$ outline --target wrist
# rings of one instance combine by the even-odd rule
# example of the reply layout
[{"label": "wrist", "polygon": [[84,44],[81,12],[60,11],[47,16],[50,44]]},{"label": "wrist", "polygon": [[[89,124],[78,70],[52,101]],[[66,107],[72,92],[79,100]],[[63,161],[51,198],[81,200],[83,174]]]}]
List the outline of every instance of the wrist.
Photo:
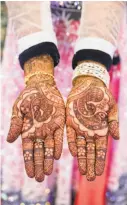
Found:
[{"label": "wrist", "polygon": [[37,72],[33,75],[29,77],[31,78],[26,79],[28,78],[25,78],[25,82],[27,86],[32,86],[30,85],[34,86],[35,84],[35,86],[39,84],[47,84],[51,86],[54,86],[56,84],[54,78],[54,76],[46,73],[41,73],[43,72],[37,73]]},{"label": "wrist", "polygon": [[32,58],[25,63],[24,66],[25,82],[28,85],[33,84],[31,85],[42,82],[47,82],[52,84],[54,81],[54,63],[52,58],[48,55],[40,55],[40,56]]},{"label": "wrist", "polygon": [[34,57],[29,60],[25,62],[24,67],[24,74],[26,78],[29,75],[34,75],[36,73],[46,73],[50,75],[54,75],[54,63],[52,58],[48,55],[39,55],[41,56]]},{"label": "wrist", "polygon": [[96,85],[97,85],[101,87],[106,87],[104,83],[104,82],[97,78],[92,76],[80,76],[76,77],[76,78],[73,82],[73,86],[76,86],[82,84],[84,81],[85,85],[87,80],[87,82],[88,87],[91,83],[92,81],[92,83],[96,81]]}]

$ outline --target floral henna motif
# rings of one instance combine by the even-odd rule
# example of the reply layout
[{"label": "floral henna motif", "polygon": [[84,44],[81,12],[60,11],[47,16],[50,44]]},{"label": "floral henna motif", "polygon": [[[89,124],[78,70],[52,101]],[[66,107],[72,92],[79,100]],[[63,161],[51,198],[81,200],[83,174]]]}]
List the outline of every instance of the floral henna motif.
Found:
[{"label": "floral henna motif", "polygon": [[50,157],[53,156],[53,149],[49,148],[46,148],[45,151],[45,155],[46,157]]},{"label": "floral henna motif", "polygon": [[38,142],[35,144],[35,148],[40,149],[38,148],[42,149],[43,148],[43,144]]},{"label": "floral henna motif", "polygon": [[80,147],[78,150],[78,155],[79,157],[84,156],[85,156],[85,149],[82,148],[84,147]]},{"label": "floral henna motif", "polygon": [[95,149],[95,145],[91,143],[90,142],[87,146],[87,150],[90,151],[94,151]]},{"label": "floral henna motif", "polygon": [[97,152],[97,157],[100,158],[104,159],[105,157],[105,152],[101,150]]},{"label": "floral henna motif", "polygon": [[[76,137],[74,139],[74,135],[70,134],[67,129],[68,141],[69,148],[73,156],[72,144],[73,145],[78,148],[77,156],[78,158],[79,168],[82,175],[85,172],[87,179],[90,181],[94,180],[96,175],[100,175],[103,173],[106,155],[107,145],[107,139],[109,132],[114,138],[119,139],[118,124],[118,119],[117,106],[113,97],[109,90],[105,86],[99,79],[92,77],[80,77],[76,79],[76,80],[71,92],[68,97],[66,109],[66,124],[68,129],[69,126],[75,132],[75,136],[82,136],[86,142],[86,146],[81,143],[79,148],[78,141],[76,143]],[[84,158],[83,164],[80,158],[83,154],[87,157]],[[82,169],[81,167],[85,167],[83,169],[86,169],[86,171],[81,171]]]},{"label": "floral henna motif", "polygon": [[31,160],[32,156],[32,155],[29,151],[25,151],[27,152],[24,152],[24,160],[26,161]]}]

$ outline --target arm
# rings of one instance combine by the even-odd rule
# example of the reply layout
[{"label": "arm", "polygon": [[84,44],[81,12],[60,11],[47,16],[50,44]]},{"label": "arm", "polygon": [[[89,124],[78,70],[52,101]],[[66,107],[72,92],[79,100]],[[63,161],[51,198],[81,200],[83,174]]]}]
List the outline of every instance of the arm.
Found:
[{"label": "arm", "polygon": [[118,116],[117,105],[109,89],[110,78],[108,72],[112,63],[112,58],[117,45],[117,40],[121,22],[125,6],[125,2],[83,2],[83,6],[80,26],[79,31],[79,38],[76,43],[75,50],[75,54],[73,60],[73,67],[74,71],[73,78],[73,88],[68,98],[66,112],[67,119],[66,119],[69,148],[73,156],[77,156],[79,165],[80,174],[86,174],[87,179],[91,181],[103,173],[107,148],[107,143],[108,135],[111,134],[115,139],[119,139],[119,133]]},{"label": "arm", "polygon": [[34,177],[39,182],[43,182],[45,175],[50,175],[52,172],[54,159],[59,159],[62,151],[63,132],[65,117],[65,109],[64,102],[60,93],[56,86],[54,75],[54,67],[59,63],[59,54],[57,48],[55,35],[53,29],[50,11],[50,2],[8,2],[9,17],[13,24],[18,40],[19,58],[20,64],[24,72],[26,86],[17,99],[13,107],[10,129],[8,134],[7,141],[11,143],[15,141],[21,133],[22,140],[22,144],[25,167],[28,176],[32,178]]}]

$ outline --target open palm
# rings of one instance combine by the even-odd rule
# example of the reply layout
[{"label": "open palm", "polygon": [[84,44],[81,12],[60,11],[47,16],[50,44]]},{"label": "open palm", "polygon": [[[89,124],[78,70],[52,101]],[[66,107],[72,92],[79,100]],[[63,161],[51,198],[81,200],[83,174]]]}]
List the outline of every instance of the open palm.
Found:
[{"label": "open palm", "polygon": [[72,90],[68,97],[66,109],[66,119],[68,142],[70,151],[73,156],[77,156],[78,158],[79,169],[81,174],[86,174],[87,179],[91,181],[95,179],[96,175],[100,175],[103,173],[107,148],[107,141],[109,133],[116,139],[120,138],[119,137],[118,121],[117,112],[117,106],[115,101],[111,93],[99,79],[92,77],[85,77],[84,80],[80,80],[72,89]]},{"label": "open palm", "polygon": [[54,81],[50,82],[46,81],[30,83],[29,84],[20,95],[14,104],[10,129],[7,139],[8,142],[14,142],[21,133],[22,139],[23,152],[24,158],[26,171],[29,177],[35,177],[36,180],[40,182],[44,180],[44,175],[48,175],[51,174],[53,167],[53,159],[59,159],[62,151],[63,134],[65,119],[65,109],[64,102],[59,91],[58,90]]}]

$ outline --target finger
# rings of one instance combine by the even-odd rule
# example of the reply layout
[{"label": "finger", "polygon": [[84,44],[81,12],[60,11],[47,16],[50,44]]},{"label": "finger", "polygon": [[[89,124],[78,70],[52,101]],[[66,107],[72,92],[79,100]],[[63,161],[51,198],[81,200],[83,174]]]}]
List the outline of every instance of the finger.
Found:
[{"label": "finger", "polygon": [[109,128],[109,132],[114,139],[118,140],[119,138],[119,130],[118,115],[118,110],[116,102],[115,104],[110,111],[108,115]]},{"label": "finger", "polygon": [[77,152],[76,139],[76,134],[75,130],[71,127],[67,126],[67,136],[69,149],[73,157],[74,155],[74,157],[77,156]]},{"label": "finger", "polygon": [[113,121],[109,123],[109,132],[112,137],[116,140],[118,140],[120,138],[119,133],[119,123],[117,121]]},{"label": "finger", "polygon": [[54,134],[54,140],[55,146],[54,153],[54,157],[57,161],[60,157],[62,152],[63,142],[63,138],[64,130],[63,130],[60,128],[56,130]]},{"label": "finger", "polygon": [[36,181],[41,182],[44,180],[44,164],[43,166],[44,162],[44,144],[42,140],[40,139],[36,139],[34,145],[34,156],[35,172],[35,177]]},{"label": "finger", "polygon": [[11,123],[9,131],[7,138],[7,142],[11,143],[15,141],[21,133],[23,124],[23,120],[20,118],[16,116],[11,119]]},{"label": "finger", "polygon": [[105,165],[105,161],[107,149],[107,136],[101,137],[98,136],[96,140],[96,162],[95,167],[96,175],[98,176],[102,175],[102,174],[104,170]]},{"label": "finger", "polygon": [[79,170],[82,175],[85,175],[86,173],[86,142],[84,137],[80,136],[78,136],[77,139],[77,150],[78,154],[77,152],[78,162]]},{"label": "finger", "polygon": [[25,165],[26,172],[29,177],[32,178],[34,177],[34,166],[33,151],[33,141],[31,139],[27,138],[26,138],[22,140],[23,153]]},{"label": "finger", "polygon": [[88,181],[93,181],[95,178],[95,144],[93,138],[88,137],[87,139],[86,137],[87,143],[87,172],[86,177]]},{"label": "finger", "polygon": [[53,158],[54,154],[54,141],[51,137],[47,137],[45,140],[44,147],[45,147],[45,151],[44,166],[44,174],[49,175],[51,174],[53,169],[53,165],[54,157]]}]

